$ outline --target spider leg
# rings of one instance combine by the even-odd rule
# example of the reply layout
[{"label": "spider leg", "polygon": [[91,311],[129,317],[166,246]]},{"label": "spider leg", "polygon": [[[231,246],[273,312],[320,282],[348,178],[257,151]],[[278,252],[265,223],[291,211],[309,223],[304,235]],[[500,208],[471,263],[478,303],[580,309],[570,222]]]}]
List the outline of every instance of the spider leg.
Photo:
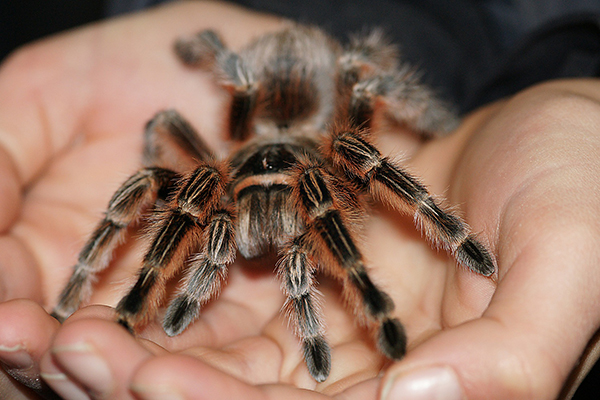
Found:
[{"label": "spider leg", "polygon": [[335,126],[331,133],[330,142],[325,149],[335,165],[342,169],[349,176],[355,178],[368,187],[372,195],[400,211],[409,211],[414,213],[416,223],[430,240],[434,243],[443,245],[459,262],[475,272],[489,277],[495,270],[494,262],[486,248],[469,233],[468,225],[460,218],[449,210],[445,210],[434,200],[425,187],[415,178],[380,153],[374,145],[370,143],[362,130],[348,124]]},{"label": "spider leg", "polygon": [[358,126],[369,127],[377,110],[381,109],[388,119],[407,126],[418,133],[428,136],[449,132],[458,126],[458,118],[445,102],[436,97],[432,90],[422,83],[416,70],[407,64],[400,64],[397,49],[388,42],[380,30],[374,30],[366,35],[353,37],[345,52],[339,57],[340,73],[340,82],[343,92],[349,92],[347,116]]},{"label": "spider leg", "polygon": [[347,295],[352,287],[357,294],[370,325],[378,327],[377,341],[380,351],[390,359],[399,359],[405,354],[407,341],[404,329],[399,321],[391,316],[394,308],[393,300],[373,283],[369,276],[361,254],[347,226],[340,200],[336,198],[336,193],[332,190],[335,186],[328,171],[313,162],[300,164],[294,189],[294,194],[307,220],[307,232],[316,249],[322,248],[321,258],[329,258],[330,264],[339,266],[342,279],[347,283],[344,287]]},{"label": "spider leg", "polygon": [[155,201],[156,196],[168,189],[176,175],[173,171],[160,168],[146,168],[136,173],[123,183],[110,200],[104,219],[98,224],[79,254],[77,263],[67,284],[60,295],[58,303],[51,314],[61,322],[76,310],[82,302],[90,296],[92,283],[96,275],[108,266],[114,250],[122,240],[128,227],[139,217],[140,211]]},{"label": "spider leg", "polygon": [[339,58],[340,78],[341,83],[347,87],[351,87],[364,78],[371,75],[377,71],[389,71],[397,68],[399,57],[398,48],[389,42],[381,29],[374,29],[369,32],[351,36],[350,41]]},{"label": "spider leg", "polygon": [[92,282],[97,274],[108,266],[114,250],[124,238],[127,227],[139,219],[140,213],[158,199],[164,202],[178,175],[172,171],[180,171],[196,160],[210,158],[210,151],[190,125],[176,111],[168,110],[157,113],[148,123],[145,128],[143,157],[145,168],[139,171],[124,182],[111,198],[104,218],[98,225],[82,249],[69,281],[60,295],[58,303],[51,314],[61,322],[75,311],[90,295]]},{"label": "spider leg", "polygon": [[229,127],[230,137],[234,140],[243,140],[247,138],[251,129],[251,120],[255,110],[257,100],[258,84],[252,72],[244,60],[237,54],[228,49],[215,31],[205,30],[190,38],[179,39],[176,43],[175,50],[180,59],[187,65],[203,68],[212,71],[221,86],[227,90],[232,96],[229,115]]},{"label": "spider leg", "polygon": [[449,109],[447,104],[436,97],[428,87],[420,83],[416,72],[407,65],[399,69],[389,73],[374,76],[357,82],[353,87],[349,107],[349,117],[359,126],[369,126],[377,109],[382,109],[386,117],[398,123],[403,124],[416,132],[426,136],[438,135],[452,131],[458,126],[459,120],[455,113]]},{"label": "spider leg", "polygon": [[208,68],[215,63],[218,54],[226,50],[226,48],[218,33],[212,30],[203,30],[192,36],[179,38],[175,41],[174,48],[176,54],[183,63],[193,67]]},{"label": "spider leg", "polygon": [[133,326],[145,322],[145,318],[151,316],[162,296],[166,283],[184,264],[192,250],[201,246],[201,234],[214,210],[218,205],[225,192],[226,182],[226,173],[213,165],[204,163],[183,178],[176,193],[163,210],[159,212],[151,238],[151,244],[143,259],[142,267],[135,284],[117,305],[118,322],[131,330]]},{"label": "spider leg", "polygon": [[304,235],[300,235],[288,244],[281,253],[282,257],[279,262],[278,271],[282,284],[283,290],[287,297],[284,307],[290,321],[294,323],[297,336],[301,339],[305,361],[310,373],[318,382],[322,382],[329,376],[331,365],[330,348],[324,337],[322,319],[318,307],[318,302],[314,286],[313,275],[315,267],[310,258],[310,248],[307,246],[308,242]]},{"label": "spider leg", "polygon": [[219,209],[212,214],[205,233],[203,249],[197,256],[192,259],[178,295],[169,305],[163,323],[164,330],[170,336],[178,335],[192,322],[196,319],[203,304],[217,295],[227,275],[227,267],[235,258],[235,237],[232,211],[225,209]]},{"label": "spider leg", "polygon": [[144,136],[143,165],[148,166],[159,166],[176,171],[188,171],[193,169],[197,164],[199,160],[210,160],[214,158],[212,152],[192,126],[176,110],[165,110],[159,112],[147,123]]}]

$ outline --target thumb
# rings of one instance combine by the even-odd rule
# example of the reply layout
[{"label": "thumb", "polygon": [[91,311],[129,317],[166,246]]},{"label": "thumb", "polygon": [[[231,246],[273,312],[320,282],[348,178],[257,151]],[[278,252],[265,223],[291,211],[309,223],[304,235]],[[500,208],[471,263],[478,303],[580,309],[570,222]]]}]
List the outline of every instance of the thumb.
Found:
[{"label": "thumb", "polygon": [[600,316],[596,302],[600,295],[598,272],[593,263],[596,253],[593,237],[576,229],[558,235],[551,235],[552,230],[546,230],[547,234],[539,234],[516,256],[509,269],[499,276],[498,287],[487,309],[481,317],[441,331],[409,352],[405,359],[389,368],[383,380],[380,399],[392,400],[399,399],[551,399],[558,397],[562,386],[598,326]]}]

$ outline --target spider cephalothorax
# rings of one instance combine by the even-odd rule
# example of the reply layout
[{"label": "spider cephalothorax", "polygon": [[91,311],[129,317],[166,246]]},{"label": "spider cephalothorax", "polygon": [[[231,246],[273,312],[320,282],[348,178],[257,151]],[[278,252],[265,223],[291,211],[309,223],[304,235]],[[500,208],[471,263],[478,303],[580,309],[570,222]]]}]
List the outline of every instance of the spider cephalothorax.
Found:
[{"label": "spider cephalothorax", "polygon": [[61,321],[77,309],[88,296],[94,276],[107,266],[113,251],[142,210],[150,210],[149,246],[136,282],[116,307],[120,324],[132,329],[154,315],[166,282],[184,267],[187,271],[175,298],[170,301],[163,324],[168,335],[177,335],[196,319],[202,305],[218,293],[237,250],[245,258],[255,258],[271,250],[279,251],[278,273],[288,299],[285,306],[302,342],[305,360],[312,376],[320,382],[327,378],[330,368],[330,353],[315,300],[314,271],[323,268],[340,279],[348,296],[357,299],[366,321],[376,331],[378,347],[386,356],[397,360],[405,354],[406,338],[401,323],[392,316],[393,301],[370,280],[354,232],[365,210],[363,198],[369,196],[400,210],[413,212],[418,225],[432,242],[446,248],[461,264],[488,277],[495,269],[488,251],[476,240],[462,220],[439,205],[420,182],[380,153],[369,139],[374,113],[426,135],[450,131],[457,123],[456,117],[420,82],[412,69],[400,64],[394,47],[383,40],[379,30],[354,38],[344,47],[317,28],[291,25],[280,31],[259,37],[238,53],[230,51],[215,32],[209,30],[176,42],[175,51],[184,63],[210,71],[220,85],[231,94],[228,129],[230,139],[238,145],[227,160],[217,160],[190,125],[175,111],[161,111],[148,123],[145,133],[144,167],[130,178],[115,193],[102,220],[82,250],[70,280],[63,291],[53,314]]}]

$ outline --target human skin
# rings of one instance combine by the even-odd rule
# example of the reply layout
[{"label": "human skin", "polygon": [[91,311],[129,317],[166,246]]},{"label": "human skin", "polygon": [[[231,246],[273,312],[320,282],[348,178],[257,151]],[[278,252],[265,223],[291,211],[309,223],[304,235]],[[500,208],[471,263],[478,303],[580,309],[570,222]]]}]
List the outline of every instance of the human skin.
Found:
[{"label": "human skin", "polygon": [[89,306],[77,312],[62,327],[48,315],[76,259],[77,253],[119,184],[140,166],[142,130],[146,121],[160,109],[174,108],[181,112],[220,155],[226,150],[221,121],[227,98],[205,73],[182,66],[170,50],[174,38],[210,27],[218,29],[234,50],[261,33],[278,28],[283,21],[218,2],[183,2],[87,27],[31,45],[12,56],[0,69],[0,294],[0,359],[5,365],[0,391],[16,399],[50,395],[49,386],[65,398],[139,398],[232,399],[305,399],[431,398],[436,390],[472,399],[554,399],[600,322],[599,298],[600,176],[600,81],[578,80],[545,83],[471,113],[451,136],[424,142],[408,131],[385,131],[377,140],[384,154],[404,154],[403,163],[435,193],[453,204],[495,256],[499,272],[489,279],[460,268],[444,253],[433,250],[412,226],[412,218],[378,206],[366,227],[363,249],[373,277],[396,301],[395,315],[404,322],[409,338],[409,352],[402,361],[391,363],[379,355],[366,331],[355,325],[351,312],[342,305],[339,284],[326,277],[319,277],[328,339],[332,346],[332,372],[326,381],[318,384],[309,376],[298,349],[298,341],[279,312],[284,299],[271,264],[239,261],[231,265],[228,282],[219,299],[208,305],[197,322],[181,335],[170,339],[161,330],[159,317],[134,337],[114,323],[114,307],[138,267],[143,247],[136,234],[118,250],[113,264],[99,279]]}]

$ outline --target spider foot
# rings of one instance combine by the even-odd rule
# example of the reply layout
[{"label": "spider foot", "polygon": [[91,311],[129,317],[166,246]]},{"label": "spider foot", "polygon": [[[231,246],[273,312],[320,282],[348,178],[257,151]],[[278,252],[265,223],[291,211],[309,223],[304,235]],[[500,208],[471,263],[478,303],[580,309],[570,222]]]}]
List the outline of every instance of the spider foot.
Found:
[{"label": "spider foot", "polygon": [[399,321],[400,320],[387,318],[382,323],[379,334],[378,343],[380,350],[390,359],[400,359],[406,354],[407,338],[404,328]]},{"label": "spider foot", "polygon": [[322,336],[318,336],[310,338],[305,338],[303,341],[303,347],[305,362],[312,377],[318,382],[322,382],[326,380],[329,375],[331,367],[331,362],[330,347]]},{"label": "spider foot", "polygon": [[65,320],[67,318],[57,312],[56,310],[55,310],[51,312],[50,316],[57,320],[58,322],[62,324]]},{"label": "spider foot", "polygon": [[469,236],[460,244],[456,251],[456,257],[459,262],[471,270],[487,277],[492,275],[495,271],[495,266],[491,256],[487,249],[480,243],[472,237]]},{"label": "spider foot", "polygon": [[117,323],[126,329],[130,334],[135,335],[134,330],[132,326],[127,319],[121,316],[121,317],[118,318]]},{"label": "spider foot", "polygon": [[167,335],[171,337],[179,334],[186,329],[189,324],[195,320],[199,313],[200,307],[198,302],[185,296],[179,296],[169,305],[163,323],[163,328]]}]

